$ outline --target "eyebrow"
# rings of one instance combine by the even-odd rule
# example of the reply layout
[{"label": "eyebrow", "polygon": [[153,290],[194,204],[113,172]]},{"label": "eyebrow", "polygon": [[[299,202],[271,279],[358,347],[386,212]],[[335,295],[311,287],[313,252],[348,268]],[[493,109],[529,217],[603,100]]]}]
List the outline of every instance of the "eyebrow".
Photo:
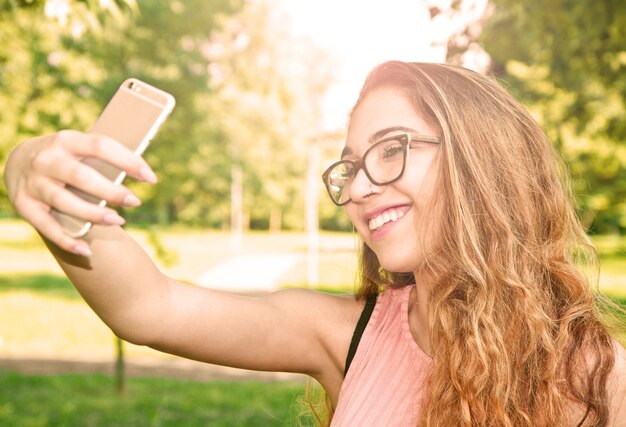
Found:
[{"label": "eyebrow", "polygon": [[[390,133],[396,131],[411,132],[416,133],[416,130],[405,126],[392,126],[385,128],[381,129],[373,133],[368,139],[368,144],[373,144],[377,142]],[[342,151],[341,158],[344,158],[345,156],[353,154],[353,150],[349,146],[345,146]]]}]

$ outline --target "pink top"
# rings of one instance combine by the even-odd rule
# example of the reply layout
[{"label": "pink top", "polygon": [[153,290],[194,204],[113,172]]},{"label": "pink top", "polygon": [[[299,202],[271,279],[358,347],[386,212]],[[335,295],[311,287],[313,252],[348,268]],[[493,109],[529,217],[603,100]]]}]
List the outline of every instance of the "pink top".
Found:
[{"label": "pink top", "polygon": [[[405,426],[417,426],[426,390],[426,381],[432,367],[432,359],[421,350],[410,333],[408,319],[408,303],[410,293],[414,285],[398,289],[389,289],[379,295],[370,319],[363,333],[362,337],[341,388],[331,427]],[[612,427],[626,427],[626,349],[616,342],[616,364],[609,378],[608,389],[610,404],[610,421],[608,425]],[[577,422],[582,414],[573,411],[572,416]]]},{"label": "pink top", "polygon": [[331,423],[331,427],[348,426],[352,427],[381,426],[416,426],[418,422],[422,401],[425,396],[425,384],[432,365],[432,359],[421,350],[413,338],[409,328],[408,315],[408,302],[412,285],[397,289],[389,289],[379,295],[370,319],[364,331],[353,360],[341,388],[335,413]]}]

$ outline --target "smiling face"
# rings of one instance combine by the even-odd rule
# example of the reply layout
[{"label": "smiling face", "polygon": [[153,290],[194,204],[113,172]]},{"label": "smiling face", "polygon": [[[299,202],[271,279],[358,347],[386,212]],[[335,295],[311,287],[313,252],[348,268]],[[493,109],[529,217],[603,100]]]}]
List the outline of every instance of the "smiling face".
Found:
[{"label": "smiling face", "polygon": [[[439,145],[418,142],[411,144],[404,173],[399,180],[387,185],[374,185],[362,169],[357,174],[349,189],[350,202],[345,205],[346,212],[367,245],[375,252],[382,267],[389,272],[413,272],[421,265],[425,252],[436,247],[439,226],[437,220],[440,216],[429,208],[431,199],[436,196],[435,191]],[[385,86],[372,90],[358,105],[351,118],[343,159],[359,160],[372,144],[383,138],[406,132],[413,134],[437,136],[438,132],[417,114],[413,105],[399,89]]]}]

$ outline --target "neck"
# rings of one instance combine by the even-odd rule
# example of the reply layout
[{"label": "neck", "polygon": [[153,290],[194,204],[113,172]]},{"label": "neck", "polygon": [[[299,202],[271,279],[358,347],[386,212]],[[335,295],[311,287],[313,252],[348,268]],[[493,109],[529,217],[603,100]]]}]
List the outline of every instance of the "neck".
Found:
[{"label": "neck", "polygon": [[428,301],[434,281],[434,275],[429,271],[419,271],[414,274],[416,283],[415,288],[410,297],[409,302],[408,314],[410,331],[417,344],[426,354],[430,355],[431,346],[430,345],[430,336],[428,316]]}]

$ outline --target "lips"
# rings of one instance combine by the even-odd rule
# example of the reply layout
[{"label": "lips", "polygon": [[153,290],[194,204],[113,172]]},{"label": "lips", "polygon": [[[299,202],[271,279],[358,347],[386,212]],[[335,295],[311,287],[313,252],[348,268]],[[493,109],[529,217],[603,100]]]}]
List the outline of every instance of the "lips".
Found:
[{"label": "lips", "polygon": [[403,217],[408,210],[410,206],[398,206],[380,210],[367,216],[366,218],[369,217],[368,224],[369,231],[373,231],[378,229],[384,225],[390,222],[394,222],[398,220]]}]

